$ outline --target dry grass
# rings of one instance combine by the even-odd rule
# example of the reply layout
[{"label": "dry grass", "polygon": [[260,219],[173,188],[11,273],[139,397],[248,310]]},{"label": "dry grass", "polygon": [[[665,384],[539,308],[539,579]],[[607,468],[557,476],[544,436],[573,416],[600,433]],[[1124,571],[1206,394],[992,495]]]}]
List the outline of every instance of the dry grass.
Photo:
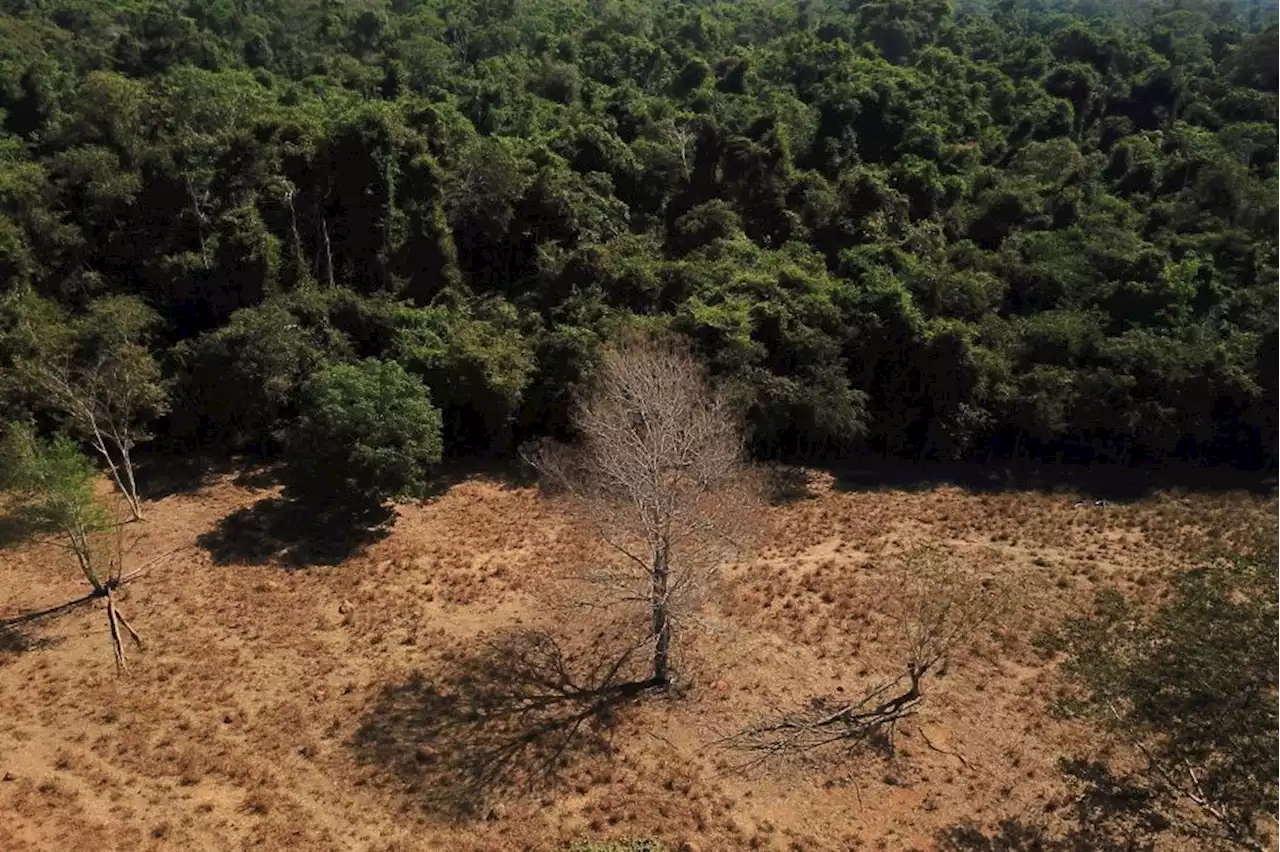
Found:
[{"label": "dry grass", "polygon": [[[1076,496],[1026,493],[974,494],[961,490],[841,492],[815,474],[812,498],[768,510],[774,545],[751,563],[729,566],[698,641],[681,660],[693,683],[679,693],[588,714],[571,738],[536,741],[564,748],[547,774],[511,773],[475,789],[469,810],[440,808],[442,788],[467,755],[527,734],[525,712],[490,723],[513,676],[494,666],[486,683],[477,661],[485,642],[515,629],[555,627],[576,651],[569,664],[589,666],[589,626],[540,617],[539,594],[592,549],[536,491],[471,480],[424,505],[403,508],[391,535],[341,564],[288,571],[273,565],[214,564],[195,539],[262,496],[223,478],[196,492],[150,503],[139,555],[185,548],[127,591],[129,611],[152,647],[134,656],[129,680],[115,678],[101,612],[87,608],[0,641],[0,849],[171,849],[554,850],[575,837],[653,837],[703,850],[931,849],[939,830],[968,820],[1052,819],[1064,795],[1055,762],[1091,748],[1091,734],[1047,712],[1059,683],[1053,667],[1029,643],[1037,630],[1086,604],[1105,582],[1139,595],[1158,595],[1165,577],[1205,547],[1245,543],[1250,528],[1275,529],[1275,501],[1237,494],[1210,497],[1169,494],[1122,506],[1075,508]],[[903,554],[926,541],[1016,591],[1009,610],[933,683],[918,717],[899,732],[897,756],[815,754],[745,776],[732,772],[734,757],[709,745],[761,715],[815,695],[850,691],[901,666],[901,638],[885,614],[896,589],[885,579]],[[47,550],[28,548],[0,553],[0,618],[72,598],[81,592],[75,570]],[[551,704],[536,717],[545,727],[573,717],[581,705]],[[463,701],[484,701],[480,716]]]}]

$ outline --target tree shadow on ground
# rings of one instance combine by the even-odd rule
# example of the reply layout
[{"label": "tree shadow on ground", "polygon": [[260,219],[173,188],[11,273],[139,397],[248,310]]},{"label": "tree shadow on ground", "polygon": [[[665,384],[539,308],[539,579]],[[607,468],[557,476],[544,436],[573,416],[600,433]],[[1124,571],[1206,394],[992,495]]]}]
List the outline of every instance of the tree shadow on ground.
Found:
[{"label": "tree shadow on ground", "polygon": [[193,493],[206,485],[211,477],[237,469],[244,464],[244,460],[206,452],[195,452],[167,451],[155,448],[134,454],[135,476],[140,496],[147,500],[158,500],[175,495]]},{"label": "tree shadow on ground", "polygon": [[350,742],[360,763],[380,766],[402,781],[405,791],[427,810],[447,819],[469,820],[484,816],[494,798],[530,793],[554,787],[577,762],[589,756],[609,755],[617,713],[649,688],[647,681],[626,680],[624,674],[636,654],[595,647],[570,655],[556,639],[537,631],[510,631],[482,642],[476,651],[447,659],[443,671],[433,679],[419,673],[405,683],[386,687]]},{"label": "tree shadow on ground", "polygon": [[941,831],[936,835],[937,847],[944,852],[1147,852],[1156,848],[1157,841],[1172,825],[1158,810],[1156,797],[1140,779],[1115,774],[1102,762],[1083,760],[1064,760],[1059,766],[1078,792],[1067,809],[1056,816],[1053,828],[1041,823],[1015,819],[1007,819],[986,830],[973,823],[955,825]]},{"label": "tree shadow on ground", "polygon": [[1002,820],[995,828],[985,830],[969,824],[953,826],[943,830],[936,837],[936,848],[942,852],[1138,852],[1151,846],[1129,846],[1116,842],[1099,842],[1093,832],[1069,831],[1063,836],[1056,835],[1041,825],[1014,819]]},{"label": "tree shadow on ground", "polygon": [[0,513],[0,549],[16,546],[30,540],[37,528],[35,520],[24,507],[11,507],[6,511]]},{"label": "tree shadow on ground", "polygon": [[64,640],[59,637],[34,637],[30,632],[15,625],[10,625],[0,622],[0,664],[6,655],[15,655],[43,649],[61,644]]},{"label": "tree shadow on ground", "polygon": [[339,564],[388,534],[387,526],[395,514],[389,507],[364,507],[353,509],[345,507],[323,506],[284,497],[269,497],[220,519],[212,530],[197,537],[197,544],[208,551],[216,564],[265,564],[276,562],[297,567]]},{"label": "tree shadow on ground", "polygon": [[[283,495],[267,497],[218,521],[214,529],[199,536],[196,542],[211,553],[215,563],[265,564],[275,562],[298,567],[339,564],[371,544],[387,536],[395,515],[392,507],[325,503],[293,495],[287,489]],[[434,472],[422,500],[434,499],[462,482],[478,478],[508,487],[522,487],[533,483],[529,470],[500,459],[478,460],[464,459],[442,463]],[[248,465],[242,458],[234,484],[254,490],[268,489],[278,484],[277,467],[263,461]],[[203,475],[207,477],[213,468],[207,466]],[[222,470],[233,469],[229,463]]]},{"label": "tree shadow on ground", "polygon": [[471,480],[480,480],[507,488],[531,487],[537,485],[538,477],[532,467],[520,460],[500,457],[479,458],[465,457],[445,460],[434,469],[422,497],[425,502],[441,496],[455,486]]},{"label": "tree shadow on ground", "polygon": [[1013,465],[1003,461],[989,464],[885,460],[877,459],[856,465],[842,463],[823,466],[835,477],[835,489],[846,491],[870,491],[888,489],[924,491],[948,484],[978,493],[996,493],[1018,491],[1058,492],[1083,495],[1092,500],[1123,502],[1138,500],[1158,490],[1177,488],[1199,492],[1247,491],[1263,495],[1276,493],[1275,474],[1230,469],[1183,466],[1159,468],[1100,464],[1084,465],[1057,463]]},{"label": "tree shadow on ground", "polygon": [[252,490],[262,490],[271,488],[278,484],[278,469],[276,465],[266,462],[260,462],[248,466],[242,467],[232,481],[235,485]]}]

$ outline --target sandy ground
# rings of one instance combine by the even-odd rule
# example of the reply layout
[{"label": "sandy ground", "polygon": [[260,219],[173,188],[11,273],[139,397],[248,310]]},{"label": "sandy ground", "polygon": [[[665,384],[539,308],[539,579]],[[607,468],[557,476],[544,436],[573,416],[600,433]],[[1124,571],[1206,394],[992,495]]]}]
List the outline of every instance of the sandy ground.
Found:
[{"label": "sandy ground", "polygon": [[[121,595],[121,607],[148,642],[123,678],[114,672],[100,603],[0,634],[0,850],[70,849],[557,850],[573,839],[653,836],[685,850],[995,849],[956,831],[1008,821],[1052,833],[1070,798],[1056,762],[1096,747],[1096,733],[1051,711],[1061,687],[1055,663],[1034,648],[1032,637],[1068,613],[1083,611],[1103,584],[1148,597],[1194,553],[1275,521],[1275,500],[1238,494],[1162,495],[1123,505],[1077,507],[1072,493],[970,493],[959,488],[845,490],[827,474],[810,473],[807,494],[760,513],[770,538],[755,557],[725,568],[683,657],[684,688],[584,715],[581,702],[540,702],[603,663],[590,618],[546,610],[543,592],[594,551],[553,504],[530,489],[483,477],[460,482],[429,502],[400,508],[391,533],[348,556],[312,546],[307,520],[283,512],[263,477],[223,472],[194,489],[150,501],[147,521],[129,527],[129,564],[159,560]],[[901,638],[890,618],[901,555],[928,541],[970,572],[1008,590],[1007,608],[928,683],[918,714],[898,727],[895,752],[827,750],[755,766],[722,742],[743,727],[816,695],[852,695],[904,666]],[[57,548],[31,545],[0,552],[0,620],[82,595],[84,582]],[[555,656],[534,630],[560,637],[564,656]]]}]

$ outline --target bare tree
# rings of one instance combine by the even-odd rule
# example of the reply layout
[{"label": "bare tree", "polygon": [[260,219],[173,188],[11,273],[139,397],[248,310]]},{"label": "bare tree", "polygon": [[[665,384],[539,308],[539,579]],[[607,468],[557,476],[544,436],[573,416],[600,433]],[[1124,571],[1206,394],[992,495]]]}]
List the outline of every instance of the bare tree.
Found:
[{"label": "bare tree", "polygon": [[156,320],[154,313],[139,301],[128,297],[113,297],[94,303],[87,315],[69,324],[61,324],[45,310],[35,310],[27,314],[22,325],[31,354],[18,360],[16,371],[68,417],[73,427],[102,457],[134,520],[143,519],[131,450],[146,437],[145,421],[165,411],[167,397],[156,361],[143,342],[148,329]]},{"label": "bare tree", "polygon": [[606,606],[640,606],[647,618],[652,654],[651,685],[664,688],[670,683],[672,644],[684,621],[696,611],[712,574],[724,560],[741,549],[755,521],[756,491],[743,460],[743,429],[728,400],[712,391],[703,368],[684,345],[675,340],[632,335],[607,351],[597,380],[575,413],[574,424],[581,438],[575,447],[545,443],[536,453],[525,455],[552,485],[561,487],[613,557],[604,566],[589,572],[588,578],[602,595],[583,602]]},{"label": "bare tree", "polygon": [[905,672],[860,692],[858,698],[820,696],[810,699],[805,707],[770,718],[727,739],[728,746],[754,754],[753,764],[778,756],[807,751],[832,744],[854,748],[878,737],[892,748],[896,725],[913,714],[924,697],[923,686],[926,676],[944,668],[955,653],[1001,611],[1005,593],[990,580],[981,580],[951,562],[935,547],[922,547],[911,553],[887,578],[885,604],[898,629],[901,648],[906,659]]},{"label": "bare tree", "polygon": [[661,131],[665,139],[674,146],[679,156],[682,168],[682,178],[688,180],[692,173],[692,165],[690,161],[690,153],[694,149],[697,137],[696,133],[689,125],[683,116],[680,123],[674,118],[668,119],[661,127]]}]

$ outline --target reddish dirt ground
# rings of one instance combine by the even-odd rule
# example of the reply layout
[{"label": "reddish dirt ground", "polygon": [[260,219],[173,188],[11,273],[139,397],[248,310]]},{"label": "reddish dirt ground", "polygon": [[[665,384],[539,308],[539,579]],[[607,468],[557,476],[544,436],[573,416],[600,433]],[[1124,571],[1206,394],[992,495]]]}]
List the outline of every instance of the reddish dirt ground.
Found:
[{"label": "reddish dirt ground", "polygon": [[[0,633],[0,849],[558,850],[577,838],[657,837],[678,850],[959,849],[938,840],[948,828],[1016,819],[1051,831],[1067,795],[1056,761],[1094,748],[1095,733],[1050,711],[1062,685],[1055,666],[1030,640],[1067,613],[1083,611],[1103,584],[1150,597],[1191,554],[1276,521],[1275,500],[1241,494],[1161,494],[1132,504],[1076,507],[1076,494],[1031,492],[973,493],[958,488],[841,490],[829,475],[811,472],[807,497],[761,511],[770,541],[754,558],[724,568],[682,665],[689,683],[674,694],[624,703],[572,726],[557,707],[531,717],[502,714],[529,687],[512,649],[535,628],[563,636],[573,671],[600,661],[572,655],[591,626],[540,606],[542,591],[593,550],[538,491],[483,477],[462,481],[432,500],[401,508],[390,534],[335,564],[300,565],[267,542],[233,548],[218,523],[274,496],[247,476],[216,475],[197,489],[150,502],[146,522],[130,526],[130,563],[156,562],[121,594],[121,607],[148,642],[122,678],[114,670],[100,604]],[[929,542],[1009,591],[1008,608],[929,684],[918,714],[899,727],[895,753],[823,751],[743,770],[744,756],[719,743],[777,708],[800,706],[810,696],[853,692],[903,668],[902,646],[886,613],[896,591],[890,568],[914,545]],[[63,552],[30,544],[0,553],[0,620],[82,595],[84,584]],[[277,518],[273,534],[302,539],[306,519]]]}]

